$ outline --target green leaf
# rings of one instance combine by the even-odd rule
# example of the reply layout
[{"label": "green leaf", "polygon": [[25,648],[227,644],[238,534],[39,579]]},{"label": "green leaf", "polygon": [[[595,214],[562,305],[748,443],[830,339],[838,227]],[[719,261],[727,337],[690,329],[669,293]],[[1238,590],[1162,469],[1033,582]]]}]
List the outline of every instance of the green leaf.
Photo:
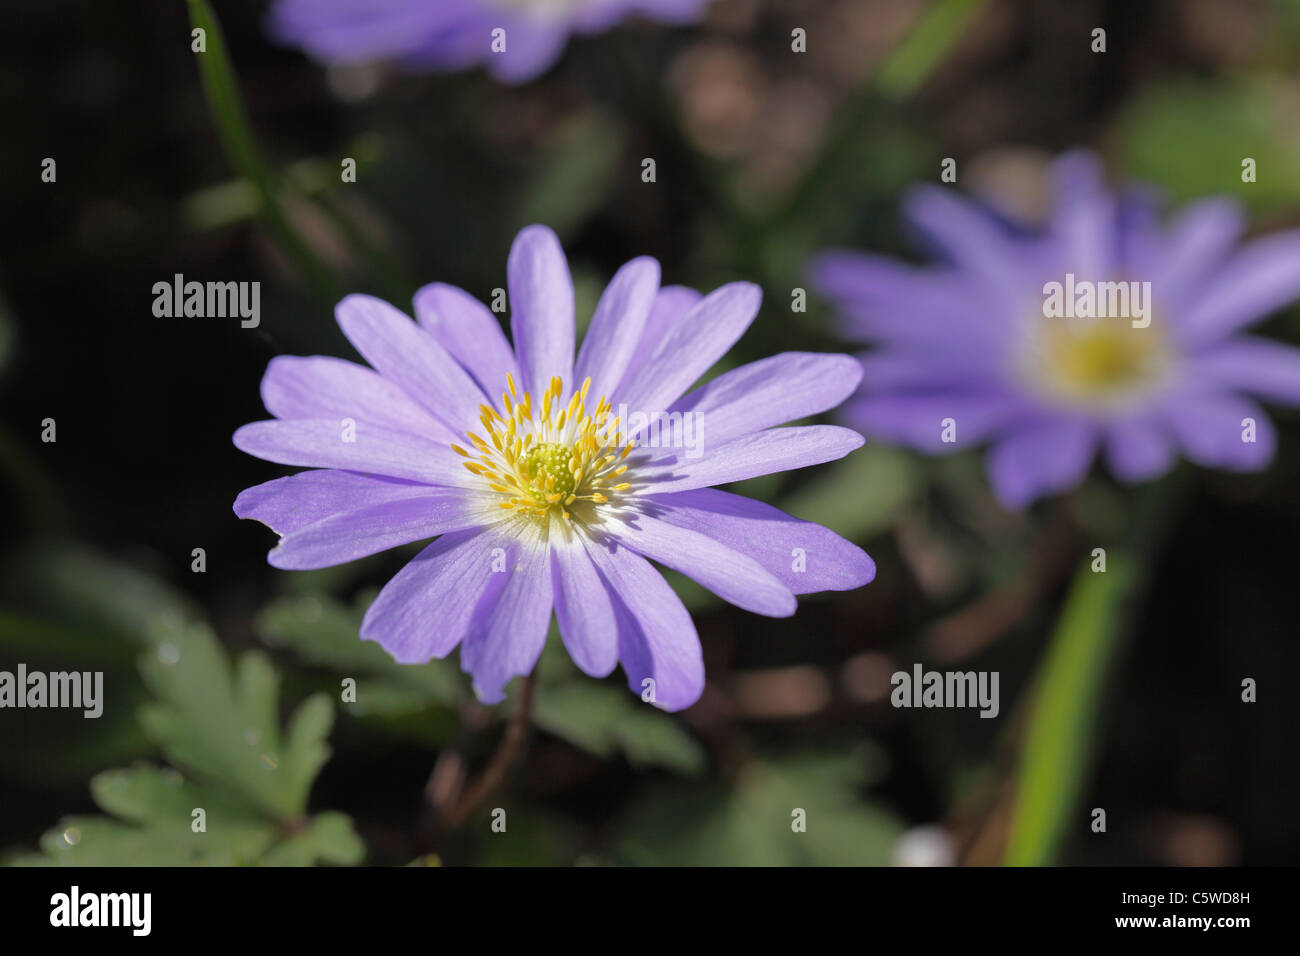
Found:
[{"label": "green leaf", "polygon": [[[1185,81],[1156,87],[1130,104],[1118,124],[1119,154],[1129,175],[1161,184],[1174,202],[1183,202],[1207,195],[1228,194],[1241,200],[1257,212],[1276,214],[1283,208],[1300,203],[1300,138],[1296,138],[1296,105],[1289,80],[1256,78],[1231,84]],[[1242,160],[1248,156],[1257,162],[1256,182],[1242,183]]]},{"label": "green leaf", "polygon": [[[78,816],[64,819],[42,837],[43,861],[48,864],[78,866],[177,865],[237,865],[252,862],[275,840],[275,821],[253,815],[238,803],[183,779],[178,772],[141,764],[129,770],[111,770],[92,779],[91,788],[96,803],[113,817]],[[204,832],[194,832],[195,809],[203,809]]]},{"label": "green leaf", "polygon": [[663,767],[686,775],[697,775],[705,769],[706,757],[702,747],[674,718],[646,704],[626,690],[582,678],[566,684],[549,686],[537,694],[533,712],[533,721],[539,727],[599,757],[606,758],[622,752],[633,765]]},{"label": "green leaf", "polygon": [[870,444],[860,449],[830,468],[782,503],[782,509],[796,517],[822,525],[849,539],[861,540],[887,528],[899,513],[921,490],[919,471],[914,459],[904,452],[887,446]]},{"label": "green leaf", "polygon": [[66,818],[41,837],[41,854],[24,855],[14,861],[21,865],[106,866],[247,865],[310,865],[318,860],[349,865],[360,861],[365,852],[346,815],[326,812],[292,829],[258,814],[256,810],[202,784],[187,780],[174,770],[141,764],[128,770],[113,770],[93,778],[91,788],[96,804],[111,817],[77,816]]},{"label": "green leaf", "polygon": [[273,847],[260,861],[265,866],[309,866],[318,860],[335,865],[356,865],[363,860],[365,853],[364,845],[353,829],[352,822],[346,815],[332,811],[319,814],[310,821],[305,829]]},{"label": "green leaf", "polygon": [[148,734],[158,741],[172,761],[219,787],[228,789],[275,818],[284,820],[302,813],[306,798],[305,779],[308,783],[319,767],[332,713],[327,703],[307,701],[294,720],[287,743],[281,740],[277,720],[278,677],[264,654],[251,650],[240,659],[234,676],[216,640],[203,625],[193,625],[179,629],[141,662],[141,673],[157,702],[143,708],[139,717]]},{"label": "green leaf", "polygon": [[[334,813],[310,819],[304,814],[312,784],[329,755],[328,740],[334,710],[327,695],[311,696],[296,709],[282,734],[279,719],[279,675],[264,652],[248,651],[233,665],[207,625],[192,618],[192,610],[146,576],[107,564],[89,552],[58,548],[25,566],[43,598],[64,594],[63,615],[73,620],[100,621],[147,649],[137,665],[151,698],[139,708],[138,724],[179,770],[144,765],[102,773],[91,780],[94,802],[110,816],[67,817],[41,839],[42,854],[18,856],[17,863],[44,865],[231,865],[264,862],[356,862],[364,853],[345,816]],[[77,624],[45,628],[65,652],[79,651],[83,632]],[[24,618],[0,617],[0,629],[24,626]],[[118,584],[121,594],[105,589],[105,580]]]},{"label": "green leaf", "polygon": [[80,711],[53,711],[36,721],[28,711],[11,714],[12,733],[0,734],[0,771],[49,785],[82,782],[96,772],[157,752],[140,728],[135,715],[146,695],[135,674],[140,649],[162,639],[169,630],[197,613],[191,605],[154,576],[81,546],[49,542],[19,551],[0,573],[6,601],[20,610],[0,612],[0,659],[24,660],[30,669],[102,671],[109,704],[97,720],[84,720]]},{"label": "green leaf", "polygon": [[229,832],[209,840],[199,840],[200,834],[190,833],[187,821],[176,821],[174,826],[140,827],[126,824],[104,817],[68,817],[41,838],[41,854],[22,857],[15,862],[19,865],[59,866],[140,866],[237,865],[248,861],[240,853],[251,851],[255,856],[270,838],[270,825],[263,825],[257,834],[242,834],[235,845]]},{"label": "green leaf", "polygon": [[399,665],[378,643],[361,640],[359,634],[365,607],[350,608],[327,595],[278,598],[258,614],[254,626],[259,636],[271,646],[293,650],[306,661],[357,681],[357,702],[348,709],[358,715],[366,713],[397,714],[426,708],[433,704],[455,707],[465,698],[464,682],[452,663],[440,660],[421,665]]},{"label": "green leaf", "polygon": [[173,628],[199,615],[191,602],[155,576],[78,544],[47,544],[28,549],[5,567],[5,591],[14,596],[14,601],[53,622],[83,628],[87,653],[95,653],[105,631],[110,631],[120,639],[142,646],[156,643]]},{"label": "green leaf", "polygon": [[[893,815],[862,799],[859,792],[880,759],[871,751],[862,750],[759,761],[747,766],[732,787],[693,788],[657,793],[645,798],[630,814],[618,852],[620,859],[642,865],[687,866],[805,865],[882,865],[889,862],[890,849],[903,827]],[[796,811],[803,811],[804,832],[795,832]]]},{"label": "green leaf", "polygon": [[283,786],[291,805],[301,807],[306,805],[311,787],[320,770],[329,759],[330,749],[326,742],[333,724],[334,712],[331,699],[323,694],[316,694],[304,701],[290,717],[284,747]]}]

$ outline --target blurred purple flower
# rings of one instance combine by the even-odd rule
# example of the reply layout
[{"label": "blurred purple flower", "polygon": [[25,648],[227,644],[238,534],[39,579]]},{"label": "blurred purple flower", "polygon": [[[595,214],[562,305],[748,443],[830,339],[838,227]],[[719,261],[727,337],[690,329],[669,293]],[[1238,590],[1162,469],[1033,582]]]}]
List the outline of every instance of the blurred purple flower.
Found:
[{"label": "blurred purple flower", "polygon": [[[662,22],[678,24],[697,20],[710,0],[278,0],[270,15],[270,31],[280,41],[306,49],[315,59],[331,64],[395,59],[416,70],[451,71],[482,63],[502,82],[516,83],[535,78],[558,59],[570,34],[591,34],[605,31],[626,17],[639,14]],[[494,30],[504,30],[505,50],[493,52]]]},{"label": "blurred purple flower", "polygon": [[[1300,349],[1236,333],[1300,296],[1300,230],[1275,234],[1237,247],[1244,225],[1239,204],[1223,197],[1198,201],[1167,225],[1160,225],[1151,191],[1133,188],[1116,197],[1106,190],[1096,158],[1076,151],[1054,163],[1055,203],[1047,225],[1033,232],[1019,229],[941,187],[919,187],[906,199],[905,216],[942,254],[945,264],[922,269],[879,256],[847,252],[824,252],[812,262],[812,283],[843,311],[849,336],[878,345],[863,357],[864,383],[845,409],[848,421],[868,434],[934,454],[991,442],[988,466],[995,494],[1013,508],[1081,483],[1099,449],[1117,477],[1129,483],[1153,479],[1168,471],[1179,453],[1204,466],[1241,471],[1262,469],[1274,456],[1276,437],[1271,423],[1251,397],[1300,406]],[[1116,281],[1150,283],[1145,319],[1047,317],[1048,283],[1066,283],[1069,273],[1076,288]]]},{"label": "blurred purple flower", "polygon": [[[697,700],[705,683],[701,650],[690,614],[647,558],[681,572],[738,607],[769,616],[791,616],[799,593],[857,588],[874,578],[874,563],[861,549],[820,526],[792,518],[771,506],[709,487],[837,459],[861,445],[861,436],[840,426],[774,427],[834,407],[856,388],[862,371],[852,356],[788,352],[729,371],[690,393],[685,390],[724,355],[755,318],[762,294],[748,282],[727,284],[707,296],[683,287],[661,287],[655,259],[636,258],[621,268],[602,295],[575,363],[574,292],[565,257],[553,231],[532,225],[517,236],[507,263],[513,350],[490,310],[458,287],[427,285],[414,298],[418,325],[386,302],[358,294],[342,300],[335,312],[344,333],[375,370],[331,357],[276,357],[261,382],[264,403],[276,420],[247,424],[234,434],[237,448],[268,461],[318,468],[246,489],[235,502],[235,514],[264,522],[283,537],[268,558],[279,569],[319,569],[441,534],[386,585],[365,616],[361,632],[405,664],[446,656],[456,647],[482,701],[499,702],[508,680],[531,671],[544,645],[553,608],[565,646],[584,673],[603,678],[621,662],[631,688],[643,695],[651,678],[657,705],[674,711]],[[694,442],[679,441],[689,425]]]}]

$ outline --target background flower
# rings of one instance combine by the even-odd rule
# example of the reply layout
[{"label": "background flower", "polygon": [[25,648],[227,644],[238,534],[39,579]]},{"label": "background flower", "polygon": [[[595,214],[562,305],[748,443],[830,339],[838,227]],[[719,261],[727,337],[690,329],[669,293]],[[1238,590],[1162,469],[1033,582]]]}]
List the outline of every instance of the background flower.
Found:
[{"label": "background flower", "polygon": [[[710,0],[278,0],[270,19],[271,33],[282,41],[303,47],[314,57],[327,63],[350,63],[394,59],[413,69],[457,70],[481,63],[503,82],[525,82],[547,69],[561,54],[569,35],[604,32],[626,17],[639,14],[665,23],[684,23],[696,19]],[[493,53],[493,30],[505,30],[505,50]]]},{"label": "background flower", "polygon": [[[936,186],[918,188],[906,199],[906,217],[946,262],[926,270],[865,253],[822,254],[812,266],[816,284],[845,313],[847,334],[879,344],[862,358],[866,372],[860,393],[846,410],[850,421],[870,434],[935,454],[990,441],[989,474],[1000,499],[1014,507],[1079,484],[1100,449],[1116,476],[1126,481],[1147,481],[1167,472],[1179,452],[1201,465],[1238,470],[1262,469],[1273,458],[1276,440],[1271,421],[1249,396],[1300,406],[1300,350],[1237,333],[1300,296],[1300,231],[1277,233],[1236,248],[1245,224],[1241,206],[1225,198],[1201,200],[1164,226],[1150,194],[1136,188],[1118,197],[1106,191],[1096,159],[1078,152],[1059,159],[1053,170],[1055,204],[1044,229],[1016,230],[989,211]],[[1152,301],[1132,307],[1122,316],[1079,317],[1045,314],[1048,282],[1064,286],[1069,275],[1072,288],[1103,282],[1148,283]]]}]

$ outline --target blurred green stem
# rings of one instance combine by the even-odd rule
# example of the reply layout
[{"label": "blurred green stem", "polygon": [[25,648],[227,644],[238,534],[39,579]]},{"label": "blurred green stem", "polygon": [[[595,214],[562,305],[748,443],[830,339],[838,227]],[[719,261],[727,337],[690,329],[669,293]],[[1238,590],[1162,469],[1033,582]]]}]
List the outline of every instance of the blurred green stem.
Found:
[{"label": "blurred green stem", "polygon": [[285,215],[279,200],[279,187],[275,176],[258,149],[241,95],[237,86],[219,22],[207,0],[187,0],[192,26],[205,32],[206,52],[195,53],[203,89],[224,150],[237,171],[255,186],[261,201],[260,216],[275,239],[313,289],[331,304],[342,298],[343,290],[331,269],[321,262],[294,229]]},{"label": "blurred green stem", "polygon": [[903,99],[916,92],[961,37],[969,23],[988,0],[935,0],[904,40],[893,51],[883,64],[875,79],[875,90],[889,100]]},{"label": "blurred green stem", "polygon": [[1012,830],[1004,862],[1016,866],[1050,865],[1074,816],[1089,766],[1102,689],[1123,628],[1118,611],[1135,580],[1134,561],[1127,553],[1115,552],[1108,555],[1106,572],[1093,572],[1091,560],[1077,572],[1068,598],[1036,680],[1021,759]]},{"label": "blurred green stem", "polygon": [[1107,549],[1105,572],[1092,571],[1096,558],[1091,554],[1076,576],[1035,681],[1021,753],[1010,836],[1004,858],[1005,865],[1034,866],[1053,864],[1068,832],[1088,824],[1077,816],[1101,721],[1101,699],[1126,634],[1134,625],[1133,604],[1144,587],[1172,522],[1190,491],[1187,473],[1182,471],[1133,493],[1124,544]]}]

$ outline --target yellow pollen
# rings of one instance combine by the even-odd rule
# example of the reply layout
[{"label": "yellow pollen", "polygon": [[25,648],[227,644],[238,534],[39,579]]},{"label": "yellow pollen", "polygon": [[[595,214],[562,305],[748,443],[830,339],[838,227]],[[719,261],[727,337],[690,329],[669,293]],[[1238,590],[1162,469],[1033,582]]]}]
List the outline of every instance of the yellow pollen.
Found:
[{"label": "yellow pollen", "polygon": [[1102,318],[1082,323],[1055,318],[1044,319],[1037,342],[1039,346],[1029,358],[1029,372],[1044,390],[1073,403],[1103,404],[1122,399],[1160,377],[1169,356],[1164,339],[1156,327],[1134,328],[1128,320]]},{"label": "yellow pollen", "polygon": [[601,395],[593,413],[587,409],[590,377],[564,401],[564,385],[558,377],[550,379],[542,395],[538,414],[534,416],[532,394],[520,393],[512,375],[507,375],[507,390],[500,395],[505,414],[487,405],[480,406],[482,433],[466,433],[472,452],[459,445],[451,445],[455,452],[468,460],[464,464],[470,472],[487,480],[489,490],[504,497],[497,503],[500,508],[545,519],[553,515],[566,522],[593,519],[595,506],[607,504],[615,496],[631,491],[632,482],[609,483],[624,476],[632,444],[620,441],[617,419],[609,420],[610,401]]}]

